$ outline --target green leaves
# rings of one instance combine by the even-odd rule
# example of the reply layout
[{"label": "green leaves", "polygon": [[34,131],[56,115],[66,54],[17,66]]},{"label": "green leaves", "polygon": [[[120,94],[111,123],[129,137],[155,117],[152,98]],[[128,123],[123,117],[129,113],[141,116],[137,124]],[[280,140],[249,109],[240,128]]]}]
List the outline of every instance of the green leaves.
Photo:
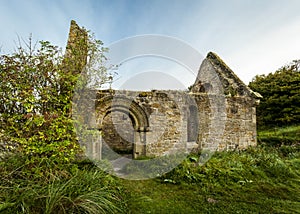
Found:
[{"label": "green leaves", "polygon": [[[81,150],[77,142],[77,137],[73,125],[74,121],[71,120],[72,99],[76,84],[85,63],[89,66],[93,66],[93,62],[97,62],[101,69],[101,73],[105,80],[106,70],[102,64],[105,60],[104,53],[106,50],[101,47],[102,42],[97,40],[93,36],[85,37],[88,41],[79,40],[69,53],[64,56],[60,48],[51,44],[47,41],[40,41],[37,45],[32,45],[31,38],[24,46],[27,48],[18,47],[16,53],[0,55],[0,133],[5,133],[0,135],[0,142],[8,142],[19,146],[14,148],[24,154],[30,155],[34,161],[44,157],[52,159],[58,163],[63,163],[72,161]],[[77,59],[82,59],[79,63]]]},{"label": "green leaves", "polygon": [[260,104],[257,108],[257,120],[259,126],[267,126],[265,127],[280,125],[278,126],[297,124],[300,120],[300,69],[299,71],[300,60],[294,61],[290,64],[281,68],[274,73],[271,73],[266,76],[264,75],[256,76],[253,80],[249,85],[253,90],[259,92],[263,97]]}]

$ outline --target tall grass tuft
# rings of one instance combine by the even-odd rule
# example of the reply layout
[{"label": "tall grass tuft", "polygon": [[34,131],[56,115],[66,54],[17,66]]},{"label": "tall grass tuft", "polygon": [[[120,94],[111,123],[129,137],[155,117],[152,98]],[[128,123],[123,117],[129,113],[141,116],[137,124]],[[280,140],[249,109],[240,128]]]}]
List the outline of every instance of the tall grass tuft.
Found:
[{"label": "tall grass tuft", "polygon": [[[1,175],[0,182],[0,212],[5,214],[18,213],[38,213],[53,214],[84,213],[88,214],[105,213],[122,213],[124,205],[121,200],[122,196],[117,180],[89,163],[85,167],[75,163],[62,166],[55,166],[55,163],[50,163],[46,161],[42,161],[37,165],[32,165],[26,162],[27,158],[23,157],[12,156],[6,159],[6,161],[0,163],[0,171]],[[40,169],[35,169],[37,167]]]}]

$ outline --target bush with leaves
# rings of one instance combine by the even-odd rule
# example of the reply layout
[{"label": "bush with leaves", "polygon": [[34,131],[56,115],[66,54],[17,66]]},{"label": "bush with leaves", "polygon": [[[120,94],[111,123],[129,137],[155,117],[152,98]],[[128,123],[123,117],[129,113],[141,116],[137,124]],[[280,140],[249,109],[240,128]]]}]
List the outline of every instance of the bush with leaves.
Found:
[{"label": "bush with leaves", "polygon": [[[46,157],[58,162],[67,162],[72,161],[81,150],[78,144],[78,140],[74,128],[74,122],[71,115],[72,107],[72,99],[75,87],[80,77],[81,81],[79,85],[84,88],[89,82],[90,75],[98,76],[102,82],[96,82],[99,84],[107,81],[106,69],[103,65],[105,58],[104,54],[106,49],[102,47],[103,43],[95,39],[93,35],[89,35],[85,40],[79,40],[76,45],[71,47],[64,56],[60,48],[52,45],[46,41],[41,41],[34,46],[30,38],[23,48],[21,43],[16,52],[11,54],[0,54],[0,143],[2,147],[15,149],[23,154],[29,155],[33,158],[42,158]],[[81,62],[74,64],[74,60]]]}]

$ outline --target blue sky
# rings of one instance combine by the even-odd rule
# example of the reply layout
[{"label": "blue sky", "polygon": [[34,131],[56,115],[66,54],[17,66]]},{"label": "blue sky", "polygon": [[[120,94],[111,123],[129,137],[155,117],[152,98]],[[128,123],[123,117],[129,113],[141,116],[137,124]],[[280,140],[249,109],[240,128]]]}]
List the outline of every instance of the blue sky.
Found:
[{"label": "blue sky", "polygon": [[88,0],[84,1],[74,0],[18,0],[0,0],[0,46],[3,53],[11,52],[15,46],[14,43],[17,39],[17,35],[27,38],[31,32],[34,40],[47,40],[61,47],[65,47],[67,39],[70,21],[72,18],[80,25],[94,32],[97,38],[103,41],[106,47],[120,39],[143,34],[156,34],[174,37],[184,41],[200,52],[204,56],[210,51],[216,52],[234,71],[246,84],[256,75],[272,72],[287,63],[295,59],[300,59],[300,1],[296,0],[212,0],[117,0]]}]

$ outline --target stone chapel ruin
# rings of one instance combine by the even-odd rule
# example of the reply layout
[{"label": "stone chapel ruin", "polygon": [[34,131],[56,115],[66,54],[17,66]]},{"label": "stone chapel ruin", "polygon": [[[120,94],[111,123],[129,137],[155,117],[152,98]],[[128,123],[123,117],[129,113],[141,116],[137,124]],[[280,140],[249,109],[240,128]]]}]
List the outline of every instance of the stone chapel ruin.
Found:
[{"label": "stone chapel ruin", "polygon": [[[95,109],[90,118],[94,118],[93,129],[101,132],[100,138],[95,142],[90,142],[84,146],[97,159],[101,158],[103,151],[112,150],[120,154],[130,154],[134,158],[142,156],[158,156],[180,152],[186,152],[203,149],[224,150],[243,149],[257,144],[256,121],[256,107],[261,96],[246,86],[222,60],[214,53],[210,52],[201,64],[197,78],[189,91],[163,90],[141,91],[97,90],[90,106]],[[72,21],[70,30],[67,51],[69,46],[74,46],[74,41],[87,37],[86,33]],[[65,57],[72,57],[69,52]],[[85,58],[80,61],[86,62]]]}]

